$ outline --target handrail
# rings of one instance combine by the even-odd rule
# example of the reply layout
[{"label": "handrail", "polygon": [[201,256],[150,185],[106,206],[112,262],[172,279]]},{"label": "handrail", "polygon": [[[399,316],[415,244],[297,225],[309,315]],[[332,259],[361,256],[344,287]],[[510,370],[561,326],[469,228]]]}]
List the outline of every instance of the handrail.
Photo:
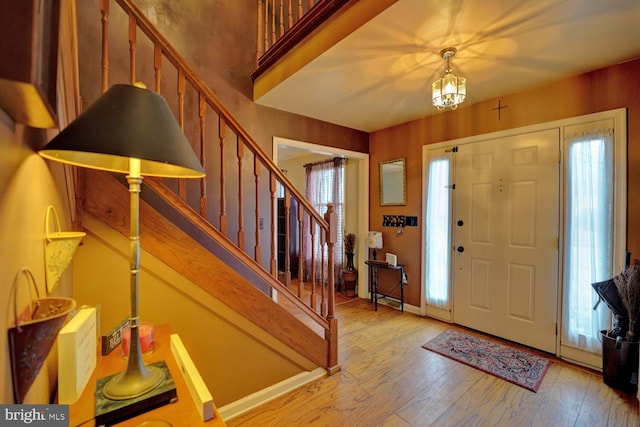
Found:
[{"label": "handrail", "polygon": [[[177,70],[177,94],[163,94],[170,104],[176,105],[178,122],[186,133],[198,133],[197,151],[208,176],[202,179],[196,196],[193,185],[182,180],[149,179],[144,181],[169,205],[238,259],[274,290],[292,302],[308,320],[322,328],[329,348],[326,366],[331,373],[339,370],[337,356],[337,322],[335,318],[333,246],[335,242],[335,223],[331,224],[325,218],[336,217],[331,206],[326,216],[321,215],[290,181],[252,137],[231,114],[213,91],[197,75],[146,17],[140,8],[131,0],[115,0],[128,17],[129,58],[130,62],[129,79],[132,84],[138,80],[135,70],[154,69],[155,92],[160,93],[164,58]],[[298,243],[302,259],[303,231],[322,248],[320,273],[316,271],[314,262],[309,267],[300,262],[297,272],[299,276],[297,289],[292,289],[290,262],[289,247]],[[286,256],[286,271],[280,273],[277,266],[276,205],[281,185],[284,198],[286,219],[294,218],[298,225],[295,231],[287,226],[284,244]],[[109,83],[109,0],[100,0],[103,39],[102,46],[102,90],[107,90]],[[138,28],[153,45],[153,67],[137,67],[136,55]],[[185,120],[184,104],[188,89],[194,91],[199,101],[198,117],[193,121]],[[207,136],[207,115],[214,112],[217,123],[217,136]],[[248,160],[253,162],[253,174],[243,173],[243,163]],[[255,210],[255,219],[245,222],[245,211],[252,206]],[[237,168],[237,180],[230,182],[226,169]],[[254,256],[246,252],[245,241],[254,242]],[[226,154],[229,149],[237,149],[235,165]],[[245,225],[255,228],[255,235],[252,239],[245,232]],[[263,266],[262,252],[269,252],[268,269]],[[244,200],[243,193],[255,192],[254,200]],[[262,219],[271,216],[270,228],[265,229]],[[209,210],[217,210],[219,226],[213,225],[214,213]],[[297,211],[291,212],[290,199],[297,201]],[[229,189],[233,185],[238,197],[229,196]],[[253,188],[245,188],[245,183],[253,180]],[[198,123],[185,130],[185,123]],[[305,286],[310,288],[311,295],[305,295]],[[210,205],[209,199],[216,200],[219,204]],[[263,236],[268,238],[265,246],[261,241]],[[213,158],[212,167],[206,156]],[[229,211],[238,215],[229,218]],[[197,197],[199,203],[189,203]],[[262,207],[267,214],[260,215]],[[268,180],[261,179],[267,174]]]},{"label": "handrail", "polygon": [[[269,171],[274,172],[280,182],[284,184],[303,205],[308,210],[313,213],[315,220],[322,224],[322,228],[329,229],[324,219],[281,171],[264,151],[228,110],[211,89],[200,79],[189,65],[181,58],[177,52],[146,17],[140,8],[131,0],[115,0],[127,14],[135,17],[137,26],[156,44],[161,47],[165,57],[178,69],[184,71],[185,79],[203,93],[207,103],[230,124],[234,131],[238,132],[253,153],[259,156],[262,161],[273,166]],[[136,83],[135,77],[130,83]]]},{"label": "handrail", "polygon": [[[159,178],[147,177],[144,182],[148,186],[158,194],[183,216],[216,241],[228,251],[231,252],[242,261],[244,265],[250,268],[264,280],[268,281],[273,278],[263,268],[256,268],[256,264],[252,258],[248,256],[245,252],[236,250],[236,245],[229,238],[214,227],[193,209],[183,203],[181,199],[172,191],[165,186]],[[308,306],[305,304],[298,305],[308,316],[313,317],[315,321],[325,329],[329,327],[328,320],[320,316]],[[279,285],[278,290],[282,292],[294,303],[298,300],[296,295],[288,288]]]}]

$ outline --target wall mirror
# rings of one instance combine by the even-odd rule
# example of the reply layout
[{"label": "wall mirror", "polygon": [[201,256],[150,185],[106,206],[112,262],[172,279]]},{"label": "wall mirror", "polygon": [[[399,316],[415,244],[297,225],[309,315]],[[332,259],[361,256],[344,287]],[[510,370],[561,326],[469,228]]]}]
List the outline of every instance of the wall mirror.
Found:
[{"label": "wall mirror", "polygon": [[406,205],[406,183],[405,158],[401,158],[380,163],[380,206],[393,206]]}]

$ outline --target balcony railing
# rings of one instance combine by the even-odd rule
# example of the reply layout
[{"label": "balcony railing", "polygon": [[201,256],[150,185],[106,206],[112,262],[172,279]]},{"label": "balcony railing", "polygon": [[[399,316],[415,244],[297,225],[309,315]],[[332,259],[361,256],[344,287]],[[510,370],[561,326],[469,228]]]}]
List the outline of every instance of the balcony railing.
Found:
[{"label": "balcony railing", "polygon": [[258,0],[257,4],[258,14],[257,49],[257,68],[253,75],[254,79],[272,65],[282,56],[295,46],[317,28],[338,10],[348,2],[348,0]]}]

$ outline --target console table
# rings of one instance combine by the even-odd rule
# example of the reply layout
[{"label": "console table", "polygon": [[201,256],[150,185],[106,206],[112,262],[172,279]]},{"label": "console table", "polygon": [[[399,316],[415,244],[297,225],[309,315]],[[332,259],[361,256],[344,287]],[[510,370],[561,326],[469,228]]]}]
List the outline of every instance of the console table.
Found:
[{"label": "console table", "polygon": [[[378,297],[390,298],[398,300],[398,298],[390,295],[391,292],[399,287],[400,291],[400,296],[399,300],[400,304],[400,311],[403,312],[404,304],[404,288],[407,283],[407,278],[405,273],[403,264],[391,265],[383,261],[371,260],[366,260],[365,264],[369,266],[369,289],[371,301],[374,303],[375,310],[377,311],[378,301]],[[387,293],[380,293],[378,286],[378,277],[380,269],[393,270],[398,272],[399,276],[397,284]]]}]

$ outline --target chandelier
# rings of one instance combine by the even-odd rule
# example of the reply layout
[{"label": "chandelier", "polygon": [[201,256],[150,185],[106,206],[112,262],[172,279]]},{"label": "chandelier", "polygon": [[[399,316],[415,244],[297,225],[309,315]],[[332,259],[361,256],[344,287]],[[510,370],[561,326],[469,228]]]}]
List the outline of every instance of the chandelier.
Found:
[{"label": "chandelier", "polygon": [[432,83],[432,103],[438,110],[442,110],[446,107],[456,109],[458,105],[463,102],[466,96],[466,79],[453,73],[453,71],[450,66],[450,60],[458,50],[453,47],[448,47],[440,51],[440,56],[447,61],[447,66],[442,76]]}]

